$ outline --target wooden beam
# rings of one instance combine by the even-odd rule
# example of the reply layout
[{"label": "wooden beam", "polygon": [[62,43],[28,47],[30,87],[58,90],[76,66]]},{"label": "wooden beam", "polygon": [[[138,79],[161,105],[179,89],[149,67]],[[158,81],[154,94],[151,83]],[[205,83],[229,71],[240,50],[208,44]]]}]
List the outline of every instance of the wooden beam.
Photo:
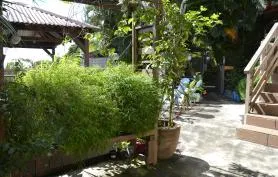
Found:
[{"label": "wooden beam", "polygon": [[77,38],[72,38],[76,45],[81,49],[84,54],[86,49],[85,48],[84,42],[85,43],[83,39]]},{"label": "wooden beam", "polygon": [[148,131],[143,134],[138,136],[139,135],[134,135],[134,134],[119,136],[111,139],[111,142],[114,143],[118,142],[127,141],[134,139],[136,139],[138,137],[145,137],[155,135],[157,131],[158,130],[155,129]]},{"label": "wooden beam", "polygon": [[56,43],[42,42],[38,42],[34,43],[31,41],[25,41],[27,42],[22,42],[16,45],[14,45],[6,43],[5,42],[4,47],[13,48],[35,48],[37,49],[48,48],[48,49],[57,48],[55,47],[61,43]]},{"label": "wooden beam", "polygon": [[146,26],[138,26],[135,28],[138,33],[140,34],[148,32],[153,32],[154,28],[153,30],[154,26],[152,25],[148,25]]},{"label": "wooden beam", "polygon": [[46,42],[50,43],[48,42],[57,43],[61,43],[63,40],[63,38],[53,38],[51,39],[44,36],[45,37],[21,37],[21,43],[28,42],[28,41],[33,42]]},{"label": "wooden beam", "polygon": [[43,48],[43,49],[52,59],[52,63],[54,60],[55,52],[55,48],[49,49],[51,50],[50,52],[47,48]]},{"label": "wooden beam", "polygon": [[155,129],[149,131],[144,133],[145,134],[137,135],[132,135],[134,134],[129,135],[119,136],[111,139],[110,142],[113,143],[117,143],[125,141],[131,141],[136,139],[139,137],[149,137],[148,141],[147,142],[148,150],[146,160],[147,165],[156,165],[157,163],[158,144],[158,130],[156,125],[155,128]]},{"label": "wooden beam", "polygon": [[52,32],[56,32],[64,34],[71,33],[84,34],[88,32],[98,31],[100,29],[79,28],[81,27],[62,26],[53,26],[49,25],[35,24],[26,24],[12,23],[12,26],[17,30],[30,30],[35,31]]},{"label": "wooden beam", "polygon": [[[70,36],[76,44],[82,51],[84,55],[84,65],[85,67],[89,67],[90,63],[90,59],[89,46],[89,40],[85,39],[84,36],[77,35],[73,33],[68,34],[70,35]],[[80,37],[75,37],[78,36]]]},{"label": "wooden beam", "polygon": [[69,33],[69,35],[75,43],[82,51],[84,53],[86,52],[85,39],[83,35],[81,36],[77,33]]}]

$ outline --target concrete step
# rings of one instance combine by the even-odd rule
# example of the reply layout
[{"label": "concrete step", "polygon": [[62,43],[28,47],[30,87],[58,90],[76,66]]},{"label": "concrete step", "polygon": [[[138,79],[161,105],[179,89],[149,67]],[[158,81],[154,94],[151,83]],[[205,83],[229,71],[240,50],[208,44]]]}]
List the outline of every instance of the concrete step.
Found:
[{"label": "concrete step", "polygon": [[276,148],[278,148],[278,130],[275,130],[264,128],[248,125],[243,125],[242,127],[237,129],[236,133],[238,138],[242,140],[249,141],[255,143],[260,144],[271,147]]},{"label": "concrete step", "polygon": [[267,83],[264,89],[265,92],[269,92],[278,93],[278,84],[275,84]]},{"label": "concrete step", "polygon": [[247,114],[246,117],[246,124],[259,127],[271,129],[278,130],[278,117],[274,116],[263,115],[255,114]]},{"label": "concrete step", "polygon": [[270,103],[258,102],[254,105],[254,109],[256,110],[256,113],[263,115],[278,116],[278,103]]},{"label": "concrete step", "polygon": [[261,92],[260,97],[261,99],[260,100],[265,102],[268,103],[278,103],[278,93],[268,92]]}]

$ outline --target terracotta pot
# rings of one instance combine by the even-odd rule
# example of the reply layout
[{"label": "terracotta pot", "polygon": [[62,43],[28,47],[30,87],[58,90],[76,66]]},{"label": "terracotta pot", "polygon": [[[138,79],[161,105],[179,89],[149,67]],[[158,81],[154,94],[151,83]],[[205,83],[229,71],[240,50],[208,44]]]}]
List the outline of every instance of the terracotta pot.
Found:
[{"label": "terracotta pot", "polygon": [[161,159],[166,159],[170,158],[173,155],[176,150],[179,138],[181,126],[176,124],[173,128],[159,128],[158,133],[158,158]]}]

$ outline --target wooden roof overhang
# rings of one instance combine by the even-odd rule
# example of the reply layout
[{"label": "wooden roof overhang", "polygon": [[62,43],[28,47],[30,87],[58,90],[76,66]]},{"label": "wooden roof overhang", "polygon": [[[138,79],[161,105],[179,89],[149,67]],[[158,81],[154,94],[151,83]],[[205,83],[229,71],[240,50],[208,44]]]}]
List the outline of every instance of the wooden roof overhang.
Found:
[{"label": "wooden roof overhang", "polygon": [[[119,0],[62,0],[65,1],[77,3],[80,3],[89,5],[93,5],[101,8],[113,10],[121,10],[121,3],[120,5]],[[142,0],[145,2],[153,2],[157,3],[160,1],[158,0]],[[129,0],[131,1],[133,0]]]},{"label": "wooden roof overhang", "polygon": [[[3,47],[18,48],[35,48],[42,49],[53,58],[55,52],[55,48],[64,41],[66,36],[70,36],[74,41],[81,49],[84,53],[88,53],[88,41],[83,37],[89,32],[93,32],[99,30],[100,28],[89,24],[80,22],[36,7],[32,7],[25,4],[20,3],[16,2],[3,3],[4,11],[3,16],[10,24],[15,31],[4,31],[4,36],[5,40],[3,43]],[[48,51],[52,48],[52,53]]]},{"label": "wooden roof overhang", "polygon": [[5,38],[9,40],[4,41],[4,47],[19,48],[40,48],[44,49],[45,48],[49,49],[56,48],[56,46],[62,43],[66,36],[69,36],[76,40],[84,41],[84,35],[89,32],[93,32],[93,30],[91,29],[82,29],[74,27],[49,26],[47,25],[29,24],[11,23],[17,34],[15,35],[19,35],[21,39],[19,43],[12,43],[11,40],[14,34],[7,34]]},{"label": "wooden roof overhang", "polygon": [[103,8],[115,10],[120,10],[121,7],[119,5],[119,1],[117,0],[62,0],[65,1],[78,3],[89,4],[87,5],[92,5]]}]

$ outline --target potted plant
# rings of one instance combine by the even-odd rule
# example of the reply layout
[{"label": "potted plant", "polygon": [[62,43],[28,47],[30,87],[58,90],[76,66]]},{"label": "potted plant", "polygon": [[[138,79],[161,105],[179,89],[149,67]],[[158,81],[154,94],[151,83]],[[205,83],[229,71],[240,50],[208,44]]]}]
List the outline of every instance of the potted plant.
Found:
[{"label": "potted plant", "polygon": [[213,14],[210,16],[203,16],[203,13],[208,9],[202,7],[197,11],[189,11],[182,15],[177,4],[173,3],[168,0],[161,0],[160,6],[156,10],[156,37],[154,41],[152,37],[146,38],[139,42],[146,46],[151,44],[154,49],[153,53],[142,56],[151,61],[154,68],[154,70],[160,70],[161,75],[156,77],[156,83],[158,83],[163,92],[163,107],[167,109],[166,113],[167,117],[163,119],[159,119],[158,135],[158,158],[163,159],[171,157],[177,148],[181,126],[174,122],[175,92],[175,90],[179,83],[180,79],[184,76],[186,65],[189,65],[189,59],[192,54],[192,49],[197,48],[206,48],[207,46],[205,42],[204,42],[207,36],[208,30],[222,22],[218,20],[219,14]]}]

